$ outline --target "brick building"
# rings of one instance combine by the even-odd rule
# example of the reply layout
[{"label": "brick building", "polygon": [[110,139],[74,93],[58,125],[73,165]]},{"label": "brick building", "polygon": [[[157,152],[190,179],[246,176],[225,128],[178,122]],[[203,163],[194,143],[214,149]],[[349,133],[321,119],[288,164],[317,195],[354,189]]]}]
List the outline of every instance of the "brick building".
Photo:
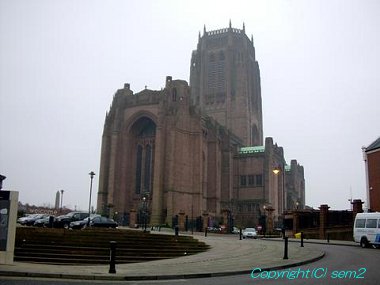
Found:
[{"label": "brick building", "polygon": [[366,148],[363,148],[365,164],[366,169],[367,189],[367,206],[370,211],[376,211],[380,212],[380,137]]},{"label": "brick building", "polygon": [[124,223],[132,225],[146,221],[152,225],[167,223],[171,225],[178,224],[183,229],[188,229],[190,223],[200,229],[205,226],[223,223],[231,225],[233,219],[238,226],[256,226],[264,214],[264,205],[272,207],[274,221],[280,220],[283,211],[296,204],[303,209],[305,196],[303,169],[295,160],[287,167],[282,148],[273,143],[273,138],[266,138],[263,146],[263,138],[260,75],[252,39],[246,37],[244,25],[242,30],[230,27],[208,32],[204,29],[203,36],[199,36],[197,48],[192,54],[190,72],[190,86],[184,80],[173,80],[169,75],[166,79],[165,87],[159,91],[145,89],[135,94],[128,84],[116,92],[105,120],[102,143],[97,211],[112,215],[117,213],[124,218]]}]

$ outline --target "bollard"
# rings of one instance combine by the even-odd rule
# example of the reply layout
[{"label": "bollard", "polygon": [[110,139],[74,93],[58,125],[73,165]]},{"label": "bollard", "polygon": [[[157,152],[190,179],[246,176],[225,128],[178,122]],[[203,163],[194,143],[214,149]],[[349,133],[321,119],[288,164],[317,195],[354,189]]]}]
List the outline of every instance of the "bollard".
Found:
[{"label": "bollard", "polygon": [[175,227],[175,236],[177,237],[179,234],[179,228],[177,224]]},{"label": "bollard", "polygon": [[242,228],[240,228],[239,235],[239,239],[242,240]]},{"label": "bollard", "polygon": [[327,234],[327,243],[331,242],[330,241],[330,236],[328,232]]},{"label": "bollard", "polygon": [[302,231],[301,232],[301,247],[304,247],[303,242],[304,235]]},{"label": "bollard", "polygon": [[284,237],[284,255],[283,259],[288,259],[288,237]]},{"label": "bollard", "polygon": [[48,227],[51,228],[53,228],[54,220],[54,216],[49,216],[49,223]]},{"label": "bollard", "polygon": [[205,237],[207,237],[207,227],[205,227]]},{"label": "bollard", "polygon": [[116,273],[115,263],[116,261],[116,241],[110,241],[110,262],[109,273]]}]

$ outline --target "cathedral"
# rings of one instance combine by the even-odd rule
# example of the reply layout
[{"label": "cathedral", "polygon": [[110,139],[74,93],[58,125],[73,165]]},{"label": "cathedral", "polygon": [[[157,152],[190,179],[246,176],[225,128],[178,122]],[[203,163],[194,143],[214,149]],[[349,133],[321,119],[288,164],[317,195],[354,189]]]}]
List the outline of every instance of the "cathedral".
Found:
[{"label": "cathedral", "polygon": [[263,138],[263,121],[259,66],[255,56],[253,38],[249,39],[243,29],[232,28],[230,23],[228,28],[211,31],[204,29],[203,35],[199,34],[197,47],[192,53],[190,65],[190,83],[167,76],[161,90],[143,90],[135,94],[128,83],[124,84],[124,88],[117,90],[105,119],[102,141],[97,208],[99,213],[112,216],[125,225],[133,226],[145,224],[151,226],[166,224],[173,226],[178,225],[181,230],[195,229],[201,230],[205,227],[225,226],[252,227],[258,226],[269,227],[281,226],[283,214],[288,210],[305,207],[305,184],[303,167],[295,160],[286,164],[283,148],[274,143],[272,137]]}]

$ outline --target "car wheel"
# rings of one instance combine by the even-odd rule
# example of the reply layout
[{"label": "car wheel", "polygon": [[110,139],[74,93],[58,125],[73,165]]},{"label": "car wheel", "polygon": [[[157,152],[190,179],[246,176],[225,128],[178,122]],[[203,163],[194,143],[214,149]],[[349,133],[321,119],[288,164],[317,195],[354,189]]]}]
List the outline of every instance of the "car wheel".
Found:
[{"label": "car wheel", "polygon": [[68,229],[69,228],[69,224],[68,223],[64,223],[63,227],[66,229]]},{"label": "car wheel", "polygon": [[364,238],[361,238],[360,242],[360,246],[363,248],[367,248],[369,245],[367,238],[363,237]]}]

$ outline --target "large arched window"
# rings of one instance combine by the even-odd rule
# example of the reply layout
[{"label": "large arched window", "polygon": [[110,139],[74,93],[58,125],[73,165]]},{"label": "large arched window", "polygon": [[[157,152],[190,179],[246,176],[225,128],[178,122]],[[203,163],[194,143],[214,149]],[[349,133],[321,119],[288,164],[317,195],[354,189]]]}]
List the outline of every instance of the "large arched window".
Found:
[{"label": "large arched window", "polygon": [[145,164],[144,183],[144,192],[151,192],[151,183],[152,179],[151,174],[152,162],[151,164],[152,158],[152,149],[151,145],[147,145],[145,151]]},{"label": "large arched window", "polygon": [[136,160],[136,188],[135,190],[136,194],[140,194],[141,192],[141,187],[142,165],[142,155],[143,149],[141,145],[138,145],[137,147]]},{"label": "large arched window", "polygon": [[132,127],[130,133],[132,135],[136,153],[135,154],[136,159],[135,168],[135,194],[147,194],[152,192],[153,179],[154,167],[154,150],[156,130],[156,125],[150,118],[146,117],[142,117],[135,122]]}]

